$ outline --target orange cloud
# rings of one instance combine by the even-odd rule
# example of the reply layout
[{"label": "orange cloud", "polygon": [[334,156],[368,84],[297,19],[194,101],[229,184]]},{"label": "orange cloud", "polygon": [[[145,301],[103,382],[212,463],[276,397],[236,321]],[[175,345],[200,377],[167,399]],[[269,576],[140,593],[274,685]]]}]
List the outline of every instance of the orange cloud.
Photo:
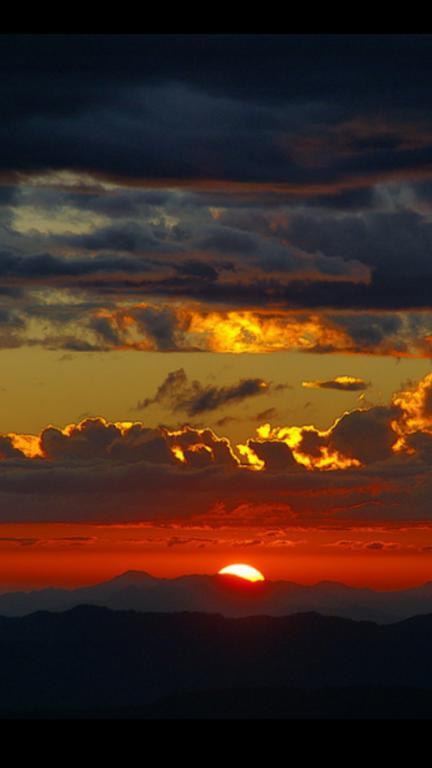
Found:
[{"label": "orange cloud", "polygon": [[[286,471],[293,469],[316,471],[336,471],[359,468],[390,458],[396,454],[415,455],[424,460],[432,453],[432,374],[394,394],[390,406],[376,406],[345,411],[328,429],[321,430],[310,424],[298,426],[290,425],[273,426],[267,422],[258,427],[255,436],[240,444],[232,445],[227,437],[220,437],[210,428],[194,428],[187,425],[173,431],[165,427],[149,428],[139,421],[122,421],[110,422],[102,417],[87,418],[76,424],[69,424],[61,428],[49,425],[38,435],[11,433],[0,436],[0,458],[5,462],[20,458],[39,462],[108,460],[122,463],[145,462],[197,469],[218,466],[245,471]],[[338,377],[351,382],[354,377]]]},{"label": "orange cloud", "polygon": [[265,312],[246,311],[210,312],[191,312],[188,331],[194,337],[205,339],[209,350],[217,352],[250,353],[266,353],[286,349],[310,350],[319,345],[343,349],[347,344],[347,335],[342,331],[327,327],[318,315],[300,319],[282,312],[273,311]]},{"label": "orange cloud", "polygon": [[397,418],[393,419],[392,426],[399,437],[394,446],[394,452],[415,453],[414,443],[418,443],[416,448],[420,448],[418,436],[422,436],[422,445],[429,450],[428,443],[432,437],[432,374],[429,374],[417,383],[409,385],[403,390],[393,395],[392,402],[395,408],[399,409]]},{"label": "orange cloud", "polygon": [[[187,305],[179,301],[166,303],[138,302],[119,303],[114,309],[100,308],[91,313],[85,333],[88,340],[95,334],[95,344],[107,350],[210,351],[218,353],[269,353],[285,350],[295,350],[306,352],[382,355],[411,358],[429,358],[431,353],[430,321],[424,316],[414,333],[408,312],[380,313],[371,318],[370,312],[357,312],[347,313],[312,311],[286,308],[286,302],[275,296],[272,306],[270,293],[266,300],[271,304],[266,308],[252,306],[242,309],[209,309],[205,303],[189,301]],[[365,388],[368,384],[352,376],[339,376],[332,380],[320,382],[304,382],[304,386],[350,390]],[[387,321],[392,321],[393,332],[387,331]]]},{"label": "orange cloud", "polygon": [[363,379],[350,376],[343,375],[341,376],[336,376],[334,379],[326,380],[306,381],[302,382],[302,386],[306,388],[316,388],[337,390],[350,392],[353,391],[361,391],[366,389],[368,385]]},{"label": "orange cloud", "polygon": [[37,436],[29,434],[23,434],[11,433],[8,435],[14,448],[19,451],[25,456],[29,458],[41,457],[43,454],[40,444],[40,436]]},{"label": "orange cloud", "polygon": [[[244,452],[250,462],[250,453],[256,453],[260,450],[260,446],[265,446],[269,444],[282,443],[289,447],[296,462],[310,470],[314,469],[323,470],[333,470],[346,469],[352,467],[360,467],[361,463],[358,459],[345,456],[337,450],[325,444],[337,423],[337,421],[330,429],[321,431],[310,425],[306,426],[278,427],[272,428],[269,422],[257,428],[258,440],[254,441],[249,440],[247,445],[248,453]],[[309,454],[303,447],[304,436],[310,433],[318,440],[317,451]],[[241,447],[245,450],[245,446]]]},{"label": "orange cloud", "polygon": [[408,434],[418,430],[432,432],[432,374],[429,374],[420,381],[395,394],[392,399],[393,404],[402,410],[402,416],[397,422],[397,427],[400,434]]}]

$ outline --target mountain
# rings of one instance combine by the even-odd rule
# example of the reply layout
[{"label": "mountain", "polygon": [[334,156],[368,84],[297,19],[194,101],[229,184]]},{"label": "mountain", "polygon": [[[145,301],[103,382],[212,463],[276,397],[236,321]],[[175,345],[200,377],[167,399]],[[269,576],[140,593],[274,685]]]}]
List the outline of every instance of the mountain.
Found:
[{"label": "mountain", "polygon": [[276,711],[291,717],[296,698],[303,701],[299,711],[307,713],[308,706],[322,708],[326,702],[339,712],[344,702],[351,703],[351,712],[373,710],[373,688],[377,693],[375,707],[385,714],[389,707],[408,714],[419,704],[432,716],[432,615],[417,617],[390,625],[381,625],[308,613],[282,617],[259,616],[237,619],[198,613],[145,613],[81,606],[68,611],[56,613],[40,612],[21,618],[0,617],[0,716],[26,713],[120,711],[125,708],[143,708],[145,716],[174,714],[199,713],[199,701],[205,702],[203,713],[217,710],[222,717],[226,706],[230,711],[245,707],[268,715]]},{"label": "mountain", "polygon": [[191,575],[174,578],[157,578],[143,571],[128,571],[106,582],[70,590],[51,588],[27,592],[13,592],[0,595],[0,616],[23,616],[39,610],[63,611],[82,604],[111,608],[116,610],[131,609],[146,612],[194,611],[220,614],[230,617],[257,615],[281,616],[309,611],[359,620],[366,620],[384,624],[421,614],[432,613],[432,582],[410,589],[386,592],[355,588],[334,582],[323,582],[310,586],[299,585],[289,581],[268,581],[251,583],[234,576],[208,575]]}]

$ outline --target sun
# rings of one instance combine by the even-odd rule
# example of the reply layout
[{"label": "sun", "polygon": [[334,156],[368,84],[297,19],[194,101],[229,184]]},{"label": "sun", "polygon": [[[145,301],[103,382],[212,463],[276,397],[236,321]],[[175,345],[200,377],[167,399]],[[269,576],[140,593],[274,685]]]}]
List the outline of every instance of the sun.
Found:
[{"label": "sun", "polygon": [[264,575],[260,571],[253,567],[247,564],[239,563],[235,563],[227,566],[218,571],[218,574],[223,575],[233,575],[251,582],[264,581],[265,579]]}]

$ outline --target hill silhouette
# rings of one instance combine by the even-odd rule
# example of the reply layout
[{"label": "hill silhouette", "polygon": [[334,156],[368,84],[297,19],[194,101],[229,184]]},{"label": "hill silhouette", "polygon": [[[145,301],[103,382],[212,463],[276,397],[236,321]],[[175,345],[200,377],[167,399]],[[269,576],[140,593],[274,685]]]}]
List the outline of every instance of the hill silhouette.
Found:
[{"label": "hill silhouette", "polygon": [[309,586],[301,585],[287,581],[268,581],[251,583],[233,576],[209,575],[187,575],[174,578],[157,578],[143,571],[129,571],[102,583],[70,590],[66,589],[50,588],[26,592],[12,592],[0,595],[0,616],[23,616],[39,610],[62,611],[84,604],[106,607],[116,610],[136,610],[146,612],[190,611],[222,614],[229,617],[243,617],[251,615],[284,616],[300,612],[312,612],[380,623],[390,623],[415,615],[432,613],[432,582],[410,589],[381,592],[365,588],[356,588],[333,582],[322,582]]},{"label": "hill silhouette", "polygon": [[[126,708],[141,708],[143,716],[170,716],[181,716],[182,709],[204,715],[225,707],[234,717],[236,708],[226,702],[234,699],[241,710],[247,700],[260,702],[268,716],[284,707],[288,714],[293,711],[296,690],[303,690],[303,712],[309,700],[313,712],[330,705],[330,712],[338,709],[334,702],[343,700],[342,689],[352,691],[345,694],[354,709],[365,699],[366,688],[380,690],[383,704],[394,708],[395,695],[399,702],[399,711],[404,710],[404,690],[411,691],[405,703],[408,713],[417,707],[432,714],[432,662],[430,651],[432,640],[432,614],[385,626],[310,613],[281,617],[258,616],[239,619],[196,613],[145,613],[81,606],[63,613],[40,612],[21,618],[0,617],[0,713],[88,712],[105,711],[120,712]],[[259,690],[268,690],[266,706],[259,698]]]}]

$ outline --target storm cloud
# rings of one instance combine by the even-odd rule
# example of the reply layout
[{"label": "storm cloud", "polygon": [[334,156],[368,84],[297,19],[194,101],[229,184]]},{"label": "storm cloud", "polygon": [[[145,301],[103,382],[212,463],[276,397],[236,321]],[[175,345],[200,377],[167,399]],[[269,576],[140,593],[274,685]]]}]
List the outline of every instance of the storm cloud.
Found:
[{"label": "storm cloud", "polygon": [[[346,351],[429,356],[430,319],[417,325],[412,315],[429,314],[432,279],[429,256],[431,247],[432,145],[431,96],[427,84],[432,62],[430,36],[322,35],[99,35],[90,35],[6,36],[1,45],[3,119],[0,129],[1,296],[9,315],[24,324],[35,308],[35,293],[60,291],[76,313],[74,328],[45,330],[46,340],[31,335],[27,327],[16,328],[9,344],[39,343],[50,348],[156,350],[163,352],[203,349],[202,340],[186,338],[189,324],[170,303],[194,312],[267,311],[315,313],[347,336]],[[135,301],[134,321],[146,340],[128,341],[125,324],[116,326],[107,314]],[[101,315],[83,324],[79,304],[95,302],[101,305]],[[314,350],[321,353],[336,351],[331,339],[318,338]],[[294,348],[287,338],[264,351]]]}]

